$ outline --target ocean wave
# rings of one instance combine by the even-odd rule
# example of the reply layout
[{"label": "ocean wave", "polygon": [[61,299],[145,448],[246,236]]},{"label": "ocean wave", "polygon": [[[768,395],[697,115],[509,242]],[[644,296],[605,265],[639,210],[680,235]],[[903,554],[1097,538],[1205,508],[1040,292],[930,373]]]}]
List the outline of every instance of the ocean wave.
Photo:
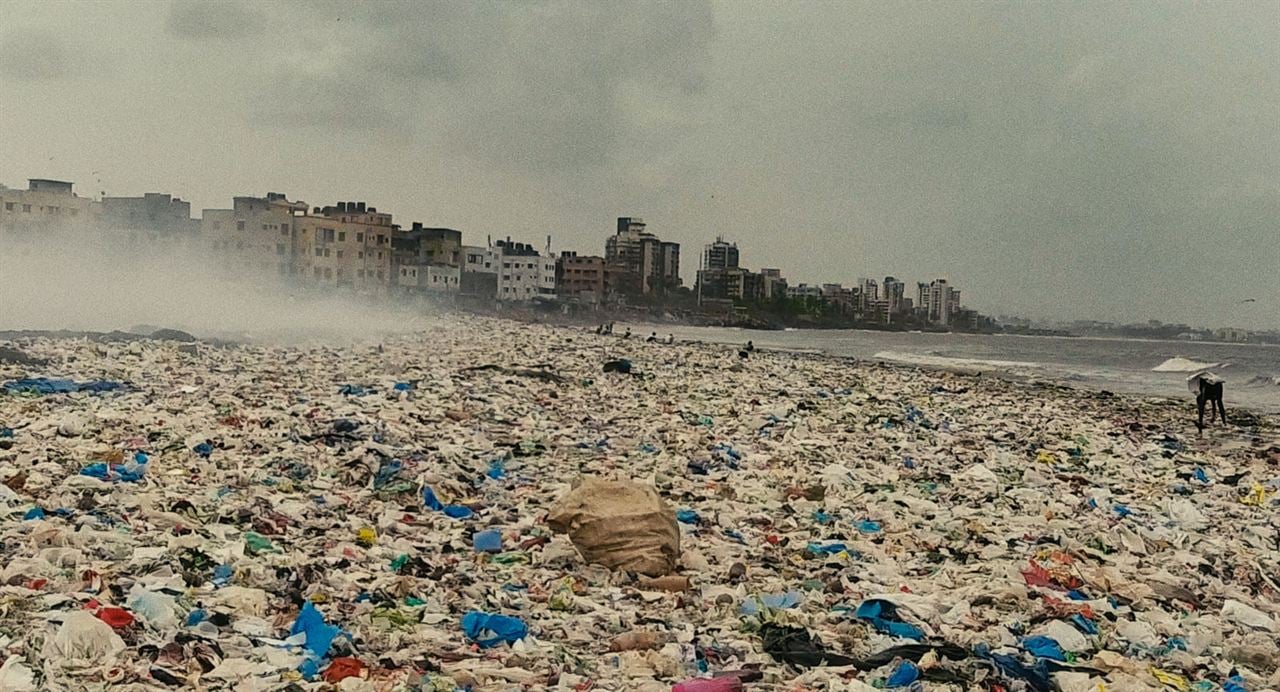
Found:
[{"label": "ocean wave", "polygon": [[1223,363],[1209,363],[1196,361],[1180,357],[1173,357],[1152,368],[1152,372],[1195,372],[1216,367],[1222,367]]},{"label": "ocean wave", "polygon": [[890,351],[882,351],[875,354],[873,358],[907,364],[935,367],[950,368],[1044,368],[1043,364],[1034,362],[995,360],[964,358],[955,358],[925,354]]},{"label": "ocean wave", "polygon": [[1280,376],[1274,375],[1257,375],[1248,380],[1244,384],[1244,386],[1264,387],[1269,386],[1280,386]]}]

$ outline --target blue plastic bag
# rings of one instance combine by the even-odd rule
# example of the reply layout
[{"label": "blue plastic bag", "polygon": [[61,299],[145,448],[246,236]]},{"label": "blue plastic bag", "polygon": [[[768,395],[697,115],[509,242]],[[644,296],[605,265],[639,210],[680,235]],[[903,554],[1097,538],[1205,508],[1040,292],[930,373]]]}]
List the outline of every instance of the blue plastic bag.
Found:
[{"label": "blue plastic bag", "polygon": [[326,623],[323,614],[308,600],[302,608],[290,631],[292,635],[305,633],[305,641],[304,645],[310,656],[316,659],[321,659],[326,656],[333,642],[341,632],[341,628]]},{"label": "blue plastic bag", "polygon": [[463,631],[466,636],[482,648],[491,648],[503,643],[511,644],[524,638],[528,635],[528,626],[519,618],[476,611],[470,611],[462,618],[461,625]]},{"label": "blue plastic bag", "polygon": [[1064,662],[1068,659],[1066,654],[1057,641],[1047,636],[1038,635],[1029,637],[1023,639],[1022,644],[1023,648],[1037,658],[1047,659]]},{"label": "blue plastic bag", "polygon": [[778,610],[796,607],[802,600],[802,595],[796,591],[791,591],[781,594],[767,594],[749,597],[743,601],[740,607],[741,614],[750,616],[757,614],[764,608]]},{"label": "blue plastic bag", "polygon": [[478,552],[485,552],[496,553],[502,551],[502,541],[501,532],[494,530],[476,532],[473,536],[473,547]]},{"label": "blue plastic bag", "polygon": [[473,512],[467,507],[460,505],[443,505],[429,486],[424,486],[423,493],[424,505],[430,510],[442,512],[447,516],[457,519],[463,519],[473,517]]},{"label": "blue plastic bag", "polygon": [[696,524],[700,523],[700,518],[696,511],[688,509],[682,509],[677,511],[676,518],[678,522],[686,524]]},{"label": "blue plastic bag", "polygon": [[925,633],[920,628],[903,621],[897,612],[895,605],[888,601],[877,599],[870,599],[860,604],[854,613],[855,617],[869,622],[879,632],[897,637],[913,639],[918,641],[924,639]]},{"label": "blue plastic bag", "polygon": [[894,669],[885,682],[885,687],[892,688],[907,687],[919,679],[920,671],[918,667],[910,661],[902,660]]}]

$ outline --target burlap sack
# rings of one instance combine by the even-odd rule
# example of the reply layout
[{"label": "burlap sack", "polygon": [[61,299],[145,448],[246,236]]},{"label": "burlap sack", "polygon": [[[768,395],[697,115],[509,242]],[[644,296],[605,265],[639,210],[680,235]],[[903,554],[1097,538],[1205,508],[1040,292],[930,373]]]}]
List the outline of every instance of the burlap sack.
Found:
[{"label": "burlap sack", "polygon": [[680,556],[680,531],[674,514],[653,488],[630,482],[587,478],[580,481],[554,505],[548,517],[548,523],[554,531],[566,534],[587,562],[604,565],[612,569],[632,571],[653,577],[666,575],[674,571]]}]

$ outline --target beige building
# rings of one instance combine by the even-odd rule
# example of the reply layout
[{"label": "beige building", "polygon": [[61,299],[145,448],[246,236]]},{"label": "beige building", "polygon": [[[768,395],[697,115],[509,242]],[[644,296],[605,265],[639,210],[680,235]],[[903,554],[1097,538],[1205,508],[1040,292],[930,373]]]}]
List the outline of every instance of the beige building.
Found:
[{"label": "beige building", "polygon": [[238,276],[271,274],[294,277],[304,282],[364,290],[385,287],[391,279],[391,250],[392,216],[360,203],[341,202],[334,206],[310,208],[302,201],[291,202],[281,193],[268,193],[266,197],[235,197],[232,209],[205,209],[201,221],[202,235],[226,271]]},{"label": "beige building", "polygon": [[201,221],[201,234],[220,266],[233,276],[264,276],[274,274],[284,276],[292,273],[292,248],[295,231],[295,214],[304,214],[307,208],[305,202],[289,202],[284,194],[269,193],[264,197],[234,197],[232,209],[204,209]]},{"label": "beige building", "polygon": [[64,228],[83,228],[92,226],[98,219],[102,209],[97,201],[74,194],[72,182],[43,179],[28,179],[28,189],[20,190],[0,186],[0,233],[13,234],[28,232],[39,232]]},{"label": "beige building", "polygon": [[295,217],[296,237],[294,245],[294,271],[301,279],[325,285],[363,290],[383,290],[392,282],[392,215],[366,206],[364,202],[340,202],[336,205],[313,209],[311,215]]}]

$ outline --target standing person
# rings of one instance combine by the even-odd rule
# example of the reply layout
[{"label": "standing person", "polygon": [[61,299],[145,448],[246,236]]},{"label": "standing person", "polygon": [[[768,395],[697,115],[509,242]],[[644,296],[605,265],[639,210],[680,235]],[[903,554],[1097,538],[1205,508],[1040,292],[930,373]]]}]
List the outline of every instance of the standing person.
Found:
[{"label": "standing person", "polygon": [[1187,381],[1189,390],[1196,395],[1196,399],[1198,415],[1197,428],[1203,432],[1204,426],[1204,417],[1206,402],[1209,406],[1211,423],[1217,416],[1222,425],[1226,426],[1225,409],[1223,403],[1224,380],[1209,371],[1201,371],[1190,376]]},{"label": "standing person", "polygon": [[669,334],[666,343],[669,345],[674,344],[674,335],[670,333]]}]

